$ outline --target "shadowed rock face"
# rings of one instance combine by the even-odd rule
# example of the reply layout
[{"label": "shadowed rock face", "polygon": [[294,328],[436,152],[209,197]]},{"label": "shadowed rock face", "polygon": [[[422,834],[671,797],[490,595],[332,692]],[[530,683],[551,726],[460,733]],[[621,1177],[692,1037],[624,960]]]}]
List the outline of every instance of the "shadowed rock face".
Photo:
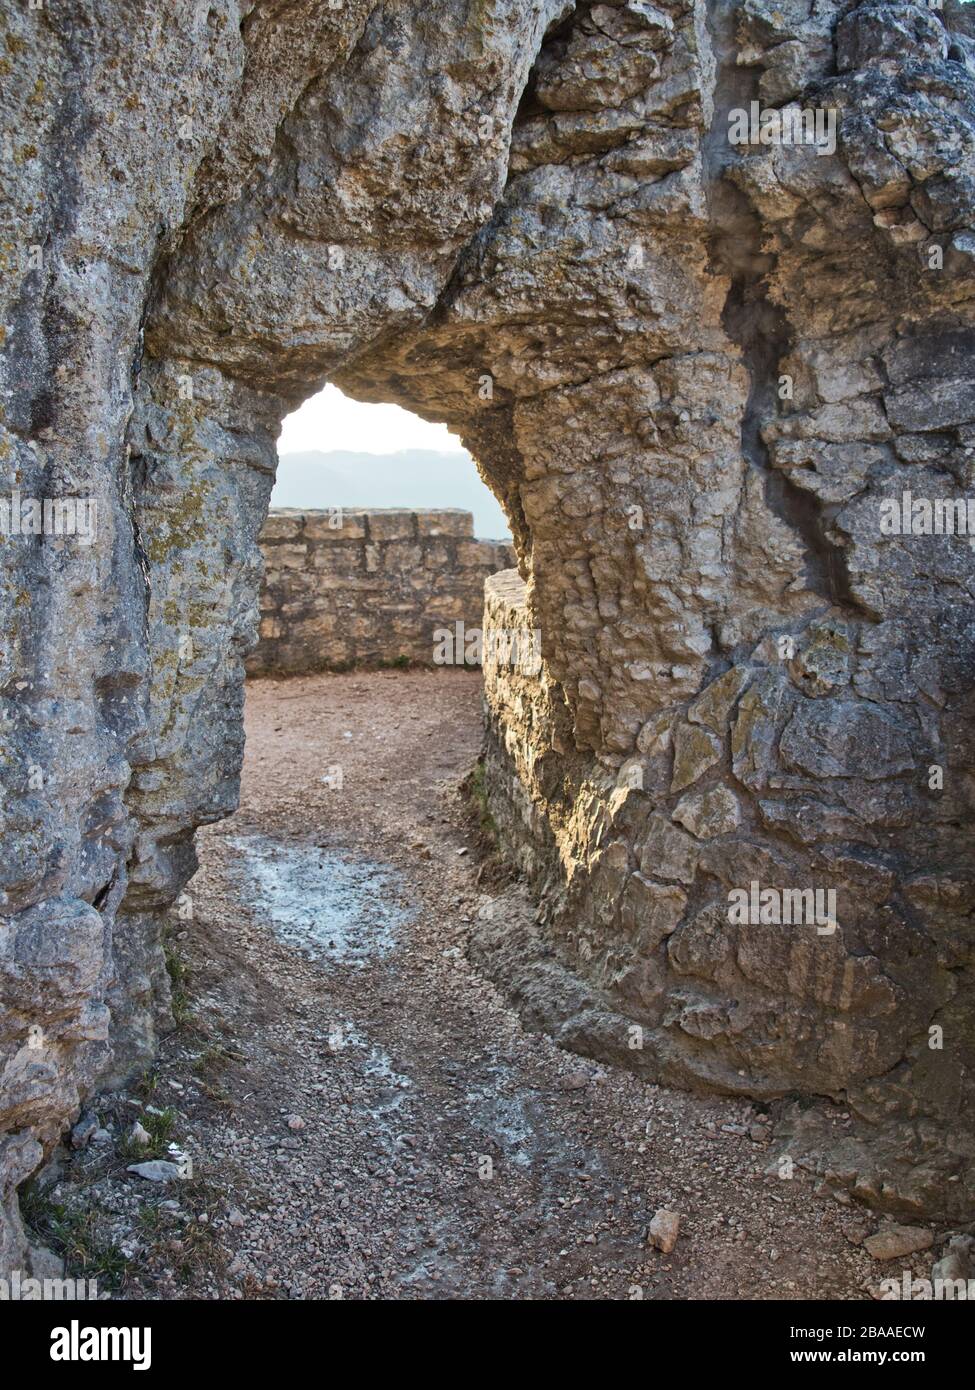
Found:
[{"label": "shadowed rock face", "polygon": [[[605,1052],[669,1080],[758,1094],[845,1097],[858,1122],[844,1153],[826,1153],[805,1117],[790,1148],[870,1200],[971,1216],[972,926],[973,552],[966,537],[884,533],[884,499],[963,500],[973,492],[975,311],[975,44],[965,8],[819,1],[571,4],[564,0],[278,1],[3,6],[3,464],[23,498],[94,497],[96,542],[12,535],[2,540],[0,943],[0,1266],[23,1258],[14,1189],[44,1157],[92,1087],[142,1065],[168,1015],[160,926],[194,871],[193,829],[234,809],[240,760],[243,659],[256,630],[260,550],[281,417],[329,378],[360,399],[395,401],[459,431],[509,512],[527,591],[498,601],[542,632],[543,672],[514,697],[505,671],[492,677],[491,800],[544,902],[543,937],[574,988],[535,1001],[571,1045]],[[728,892],[755,881],[763,887],[836,890],[838,930],[727,921]],[[835,112],[835,149],[729,142],[730,115],[755,103]],[[581,994],[595,1001],[585,1024],[562,1003]],[[631,1024],[645,1030],[639,1054],[623,1040]],[[519,942],[498,944],[514,977]]]}]

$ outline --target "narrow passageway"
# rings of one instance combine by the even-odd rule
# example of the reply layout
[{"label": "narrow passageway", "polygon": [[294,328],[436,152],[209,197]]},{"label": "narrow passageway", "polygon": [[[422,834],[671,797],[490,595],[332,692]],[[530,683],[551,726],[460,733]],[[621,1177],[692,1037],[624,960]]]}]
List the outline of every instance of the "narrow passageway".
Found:
[{"label": "narrow passageway", "polygon": [[[194,924],[178,944],[189,960],[192,1010],[203,1033],[220,1040],[219,1075],[208,1079],[194,1030],[183,1030],[164,1047],[156,1104],[175,1103],[198,1168],[224,1196],[211,1203],[212,1251],[186,1278],[164,1257],[141,1261],[133,1292],[146,1296],[408,1298],[590,1298],[863,1297],[871,1263],[855,1243],[864,1233],[864,1216],[814,1192],[806,1175],[786,1181],[762,1173],[770,1160],[757,1117],[740,1101],[690,1098],[561,1051],[545,1035],[531,1035],[466,957],[471,920],[494,890],[457,785],[477,756],[480,739],[480,677],[472,672],[396,671],[251,682],[247,704],[247,755],[240,813],[200,836],[201,870],[193,882]],[[659,1207],[681,1214],[680,1238],[669,1256],[647,1246],[647,1227]]]}]

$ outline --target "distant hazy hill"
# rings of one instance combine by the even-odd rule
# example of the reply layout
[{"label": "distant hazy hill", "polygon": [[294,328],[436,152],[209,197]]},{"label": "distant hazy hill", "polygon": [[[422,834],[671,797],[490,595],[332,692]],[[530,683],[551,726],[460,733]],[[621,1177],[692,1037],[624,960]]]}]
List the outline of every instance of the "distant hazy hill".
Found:
[{"label": "distant hazy hill", "polygon": [[289,453],[281,457],[271,505],[302,508],[353,507],[408,507],[461,508],[473,512],[475,536],[485,539],[508,539],[510,534],[504,515],[494,496],[482,482],[471,457],[465,452],[444,453],[410,448],[387,456],[346,451]]}]

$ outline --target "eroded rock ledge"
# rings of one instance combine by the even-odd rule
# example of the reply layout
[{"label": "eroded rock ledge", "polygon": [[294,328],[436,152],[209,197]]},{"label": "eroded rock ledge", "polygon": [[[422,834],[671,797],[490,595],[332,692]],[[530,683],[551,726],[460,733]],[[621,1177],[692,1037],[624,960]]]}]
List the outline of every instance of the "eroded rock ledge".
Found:
[{"label": "eroded rock ledge", "polygon": [[[12,537],[2,546],[0,950],[0,1266],[24,1258],[14,1189],[49,1153],[86,1092],[143,1064],[167,1015],[160,926],[194,869],[193,829],[234,809],[240,760],[243,663],[256,631],[260,549],[281,417],[329,378],[359,398],[397,402],[459,431],[507,509],[545,664],[507,738],[495,725],[496,759],[531,823],[545,949],[647,1031],[646,1055],[670,1078],[756,1093],[845,1096],[862,1125],[856,1151],[824,1161],[867,1199],[972,1216],[973,552],[966,539],[881,532],[885,498],[963,499],[972,491],[975,51],[968,8],[823,0],[571,3],[567,0],[174,1],[165,8],[55,0],[3,9],[3,460],[23,496],[96,497],[99,540],[89,547]],[[748,881],[836,887],[841,930],[818,946],[758,928],[729,935],[720,918],[730,888]],[[836,149],[728,143],[729,113],[755,102],[835,111]]]}]

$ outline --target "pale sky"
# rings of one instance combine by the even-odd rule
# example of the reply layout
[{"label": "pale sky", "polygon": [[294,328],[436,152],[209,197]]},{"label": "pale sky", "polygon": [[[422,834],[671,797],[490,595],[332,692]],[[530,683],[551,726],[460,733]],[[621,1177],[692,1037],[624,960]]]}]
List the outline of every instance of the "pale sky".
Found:
[{"label": "pale sky", "polygon": [[312,451],[351,450],[387,455],[402,449],[426,449],[448,452],[463,450],[462,442],[443,425],[428,423],[395,405],[364,404],[347,398],[335,386],[329,385],[284,420],[277,448],[279,454]]}]

